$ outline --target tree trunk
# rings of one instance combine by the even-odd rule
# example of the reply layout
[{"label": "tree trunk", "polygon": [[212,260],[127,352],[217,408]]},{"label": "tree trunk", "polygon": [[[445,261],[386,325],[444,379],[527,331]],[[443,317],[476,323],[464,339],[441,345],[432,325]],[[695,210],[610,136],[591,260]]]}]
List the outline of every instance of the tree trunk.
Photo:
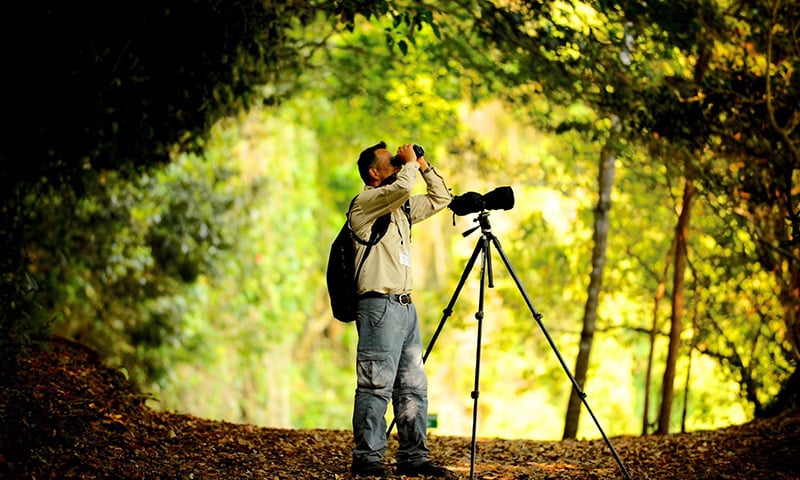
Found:
[{"label": "tree trunk", "polygon": [[[783,305],[784,319],[787,329],[786,335],[791,343],[792,349],[792,355],[796,363],[800,361],[800,266],[800,262],[792,260],[787,260],[783,269],[775,269],[774,273],[780,285],[780,292],[779,296]],[[783,275],[780,270],[788,272],[789,282],[782,281]],[[800,243],[800,238],[797,238],[795,233],[794,241]],[[797,253],[797,247],[792,251]],[[800,218],[794,221],[800,222]]]},{"label": "tree trunk", "polygon": [[[688,364],[684,383],[683,404],[681,426],[681,433],[686,433],[686,422],[688,415],[688,407],[690,391],[692,365],[693,359],[693,353],[696,349],[695,335],[698,330],[698,317],[699,315],[697,302],[694,302],[694,307],[692,315],[692,322],[690,348],[688,354]],[[698,287],[696,285],[695,298],[699,295],[697,291]]]},{"label": "tree trunk", "polygon": [[[574,374],[576,382],[583,388],[587,374],[591,349],[596,328],[597,310],[605,266],[611,202],[611,194],[614,178],[614,169],[615,155],[606,148],[601,153],[598,180],[599,197],[594,216],[594,243],[592,255],[592,268],[584,314],[583,325]],[[581,400],[573,387],[567,409],[563,439],[572,439],[576,437],[581,407]]]},{"label": "tree trunk", "polygon": [[693,350],[691,347],[688,354],[688,363],[684,383],[683,401],[683,405],[681,419],[681,426],[680,433],[686,433],[686,422],[688,414],[689,386],[690,387],[691,374],[693,354]]},{"label": "tree trunk", "polygon": [[642,435],[648,435],[650,426],[650,394],[652,378],[652,373],[654,360],[655,344],[659,330],[659,321],[658,317],[659,307],[661,302],[665,296],[666,286],[666,280],[671,262],[673,257],[675,245],[674,241],[665,262],[664,268],[659,281],[654,298],[652,325],[649,336],[649,347],[644,388],[644,400],[642,422]]},{"label": "tree trunk", "polygon": [[690,219],[691,205],[694,194],[694,186],[692,178],[687,178],[685,182],[682,207],[676,228],[676,248],[674,262],[672,308],[668,354],[663,378],[662,391],[662,399],[658,422],[657,434],[668,434],[674,395],[674,383],[676,372],[676,366],[680,351],[683,322],[684,294],[685,273],[687,261],[687,244]]}]

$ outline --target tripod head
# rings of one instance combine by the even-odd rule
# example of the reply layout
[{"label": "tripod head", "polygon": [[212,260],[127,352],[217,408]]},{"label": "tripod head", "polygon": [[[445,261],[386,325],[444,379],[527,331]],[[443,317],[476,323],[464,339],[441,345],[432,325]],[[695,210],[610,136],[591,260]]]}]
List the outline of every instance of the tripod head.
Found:
[{"label": "tripod head", "polygon": [[481,229],[482,234],[485,235],[491,234],[491,226],[489,220],[489,212],[483,209],[479,214],[473,221],[478,223],[478,225],[469,229],[462,233],[462,237],[466,237],[477,231],[475,230]]}]

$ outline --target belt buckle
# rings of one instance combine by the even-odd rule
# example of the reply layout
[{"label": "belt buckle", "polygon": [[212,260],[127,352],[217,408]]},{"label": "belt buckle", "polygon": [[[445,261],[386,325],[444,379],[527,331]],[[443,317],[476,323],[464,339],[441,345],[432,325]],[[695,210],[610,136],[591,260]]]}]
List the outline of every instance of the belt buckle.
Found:
[{"label": "belt buckle", "polygon": [[403,294],[398,295],[398,302],[402,305],[408,305],[412,303],[410,294],[405,293]]}]

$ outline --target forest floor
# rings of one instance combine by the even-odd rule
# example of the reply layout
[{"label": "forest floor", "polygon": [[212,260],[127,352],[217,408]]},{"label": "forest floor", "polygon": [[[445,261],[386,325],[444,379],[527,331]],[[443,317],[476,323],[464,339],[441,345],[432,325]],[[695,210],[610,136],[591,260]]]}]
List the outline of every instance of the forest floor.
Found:
[{"label": "forest floor", "polygon": [[[0,479],[349,479],[351,432],[342,430],[296,430],[255,427],[151,410],[119,371],[106,367],[93,351],[60,339],[20,356],[15,371],[17,377],[0,385]],[[631,479],[800,479],[800,411],[772,418],[717,430],[660,436],[614,437],[611,441]],[[535,479],[608,479],[627,478],[603,440],[561,441],[512,440],[479,438],[473,465],[470,438],[438,436],[432,432],[429,443],[433,459],[456,472],[460,477],[486,480]],[[388,459],[397,450],[396,438],[390,440]]]}]

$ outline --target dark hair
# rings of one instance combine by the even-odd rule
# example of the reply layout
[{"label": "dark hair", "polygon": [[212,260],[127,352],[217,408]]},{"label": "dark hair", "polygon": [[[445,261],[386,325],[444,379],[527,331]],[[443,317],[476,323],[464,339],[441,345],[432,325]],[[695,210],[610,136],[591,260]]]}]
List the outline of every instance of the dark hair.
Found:
[{"label": "dark hair", "polygon": [[358,167],[360,175],[365,184],[370,184],[371,178],[369,171],[373,166],[377,158],[375,154],[376,149],[386,149],[386,143],[382,140],[381,142],[362,151],[359,156],[358,163]]}]

